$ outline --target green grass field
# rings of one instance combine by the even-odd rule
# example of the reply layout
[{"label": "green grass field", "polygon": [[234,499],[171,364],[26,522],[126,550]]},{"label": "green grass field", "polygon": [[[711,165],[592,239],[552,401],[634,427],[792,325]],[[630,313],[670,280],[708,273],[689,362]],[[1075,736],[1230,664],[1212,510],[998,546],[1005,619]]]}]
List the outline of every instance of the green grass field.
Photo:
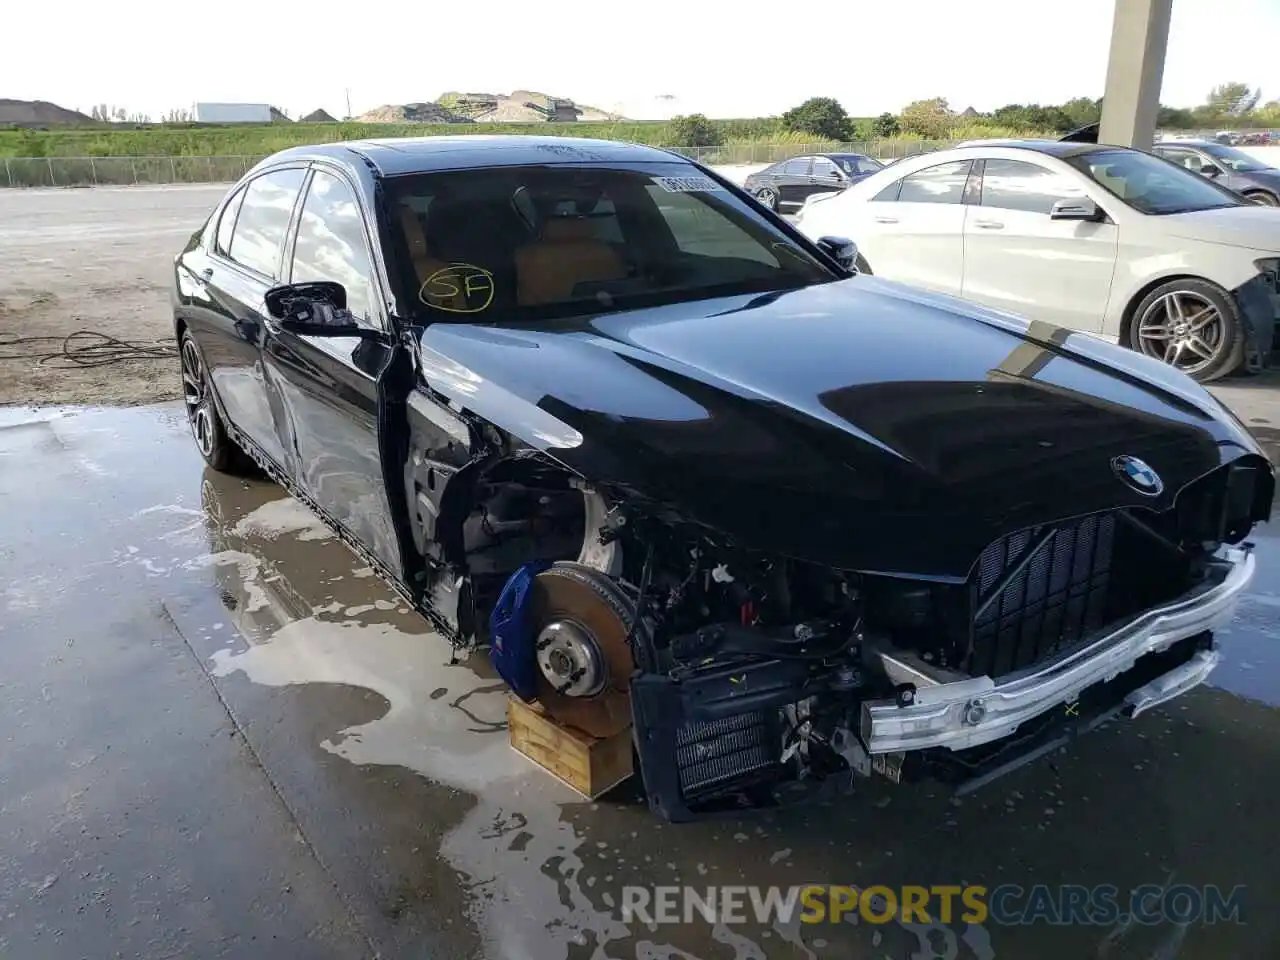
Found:
[{"label": "green grass field", "polygon": [[[817,140],[810,134],[786,130],[777,118],[714,121],[724,142],[716,147],[690,148],[680,144],[674,123],[658,122],[485,124],[439,124],[305,123],[220,126],[208,125],[93,126],[45,130],[0,129],[0,187],[234,181],[262,157],[291,146],[367,138],[412,137],[457,134],[533,134],[610,139],[676,148],[702,162],[713,165],[772,163],[805,152],[829,149],[836,144]],[[906,136],[887,139],[855,141],[851,148],[883,158],[898,157],[942,145]],[[1028,135],[1008,128],[974,125],[951,131],[953,139]],[[864,118],[853,121],[859,133],[870,139],[874,121]]]},{"label": "green grass field", "polygon": [[[451,134],[533,134],[599,138],[659,145],[675,145],[671,124],[662,122],[485,124],[386,124],[338,123],[217,126],[173,125],[132,128],[87,127],[49,130],[0,130],[0,157],[105,157],[264,156],[286,147],[303,144],[375,137],[429,136]],[[716,121],[726,141],[780,142],[794,139],[775,118]]]}]

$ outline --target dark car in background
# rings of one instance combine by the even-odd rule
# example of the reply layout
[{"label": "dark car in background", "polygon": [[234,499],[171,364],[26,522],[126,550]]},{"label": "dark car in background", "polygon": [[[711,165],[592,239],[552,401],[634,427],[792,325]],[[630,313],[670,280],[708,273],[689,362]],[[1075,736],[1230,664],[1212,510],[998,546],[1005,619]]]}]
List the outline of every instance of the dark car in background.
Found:
[{"label": "dark car in background", "polygon": [[778,162],[747,177],[743,187],[768,209],[782,212],[798,210],[810,195],[840,191],[882,169],[884,164],[868,156],[854,153],[832,153],[801,156]]},{"label": "dark car in background", "polygon": [[1221,143],[1199,140],[1172,140],[1156,143],[1153,148],[1154,153],[1209,178],[1256,203],[1280,207],[1280,169],[1272,167],[1242,150]]}]

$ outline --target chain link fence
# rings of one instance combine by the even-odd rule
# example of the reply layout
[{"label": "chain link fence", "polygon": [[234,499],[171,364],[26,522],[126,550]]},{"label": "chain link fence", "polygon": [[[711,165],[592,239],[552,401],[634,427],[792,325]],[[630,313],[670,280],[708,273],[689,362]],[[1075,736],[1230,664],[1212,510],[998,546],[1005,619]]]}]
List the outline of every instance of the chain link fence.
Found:
[{"label": "chain link fence", "polygon": [[856,153],[886,161],[942,149],[954,145],[955,141],[946,140],[930,141],[893,138],[836,143],[831,142],[799,143],[746,143],[709,147],[691,147],[671,146],[665,147],[704,164],[712,166],[719,165],[769,164],[794,157],[820,153]]},{"label": "chain link fence", "polygon": [[[66,187],[81,186],[234,182],[264,157],[258,156],[188,156],[140,157],[20,157],[0,158],[0,187]],[[860,153],[886,161],[950,146],[953,141],[917,141],[897,139],[843,143],[748,143],[711,147],[666,147],[706,165],[734,165],[767,164],[805,154],[843,152]]]},{"label": "chain link fence", "polygon": [[[0,158],[0,187],[74,186],[234,182],[264,157],[260,156],[143,156],[134,157],[22,157]],[[903,137],[849,142],[777,143],[749,142],[705,147],[665,146],[669,149],[710,166],[764,165],[794,157],[817,153],[860,153],[886,162],[954,146],[956,140],[912,140]],[[1275,131],[1236,131],[1245,134],[1267,135],[1267,143],[1280,142],[1280,134]],[[1178,137],[1194,137],[1196,132],[1178,132]],[[1212,138],[1212,132],[1199,132],[1200,137]]]},{"label": "chain link fence", "polygon": [[214,157],[170,156],[164,157],[18,157],[0,159],[0,186],[17,187],[58,187],[81,186],[234,182],[263,157],[257,156],[218,156]]}]

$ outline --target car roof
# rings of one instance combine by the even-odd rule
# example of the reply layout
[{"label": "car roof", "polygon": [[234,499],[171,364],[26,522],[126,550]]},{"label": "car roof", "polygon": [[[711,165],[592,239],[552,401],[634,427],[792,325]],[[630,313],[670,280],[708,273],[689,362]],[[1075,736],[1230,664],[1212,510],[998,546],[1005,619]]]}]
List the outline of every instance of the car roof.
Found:
[{"label": "car roof", "polygon": [[1113,145],[1042,139],[996,139],[967,141],[952,149],[968,149],[986,147],[995,147],[1027,150],[1061,158],[1069,158],[1104,150],[1128,150],[1129,148]]},{"label": "car roof", "polygon": [[1221,144],[1199,138],[1175,138],[1162,140],[1155,143],[1153,147],[1168,146],[1224,146]]},{"label": "car roof", "polygon": [[361,162],[373,168],[377,175],[387,177],[446,170],[507,166],[587,163],[689,162],[685,157],[664,149],[622,142],[572,137],[509,135],[498,134],[366,139],[292,147],[271,156],[268,161],[274,164],[282,161],[326,159],[345,165]]}]

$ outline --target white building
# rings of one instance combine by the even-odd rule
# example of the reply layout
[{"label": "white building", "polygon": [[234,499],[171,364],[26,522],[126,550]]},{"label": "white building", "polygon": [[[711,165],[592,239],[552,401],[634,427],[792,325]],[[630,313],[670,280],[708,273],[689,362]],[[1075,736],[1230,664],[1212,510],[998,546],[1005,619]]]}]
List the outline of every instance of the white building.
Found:
[{"label": "white building", "polygon": [[266,104],[232,103],[195,103],[194,118],[196,122],[213,123],[263,123],[272,121],[272,107]]}]

